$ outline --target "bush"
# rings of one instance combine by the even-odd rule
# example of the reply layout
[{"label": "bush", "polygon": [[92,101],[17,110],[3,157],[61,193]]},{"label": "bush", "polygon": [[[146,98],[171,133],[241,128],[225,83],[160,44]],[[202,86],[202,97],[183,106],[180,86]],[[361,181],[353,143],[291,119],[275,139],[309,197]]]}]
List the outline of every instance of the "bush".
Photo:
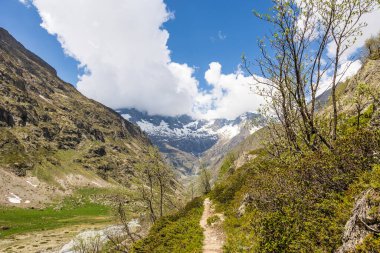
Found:
[{"label": "bush", "polygon": [[207,219],[207,223],[210,227],[212,224],[219,222],[217,221],[220,221],[220,217],[218,215],[214,215],[212,216]]},{"label": "bush", "polygon": [[372,60],[376,60],[380,59],[380,33],[376,36],[374,36],[369,39],[365,42],[364,53],[364,57]]},{"label": "bush", "polygon": [[[255,160],[244,166],[215,187],[210,195],[226,213],[225,229],[227,236],[227,242],[225,247],[227,252],[332,252],[339,247],[345,223],[349,219],[355,196],[359,193],[363,187],[379,187],[380,169],[372,166],[378,162],[378,156],[380,149],[380,133],[364,126],[360,131],[350,125],[345,129],[346,133],[333,144],[335,148],[333,152],[329,150],[307,151],[298,155],[288,153],[279,158],[274,157],[268,154],[260,154]],[[247,192],[250,196],[245,213],[241,218],[237,217],[237,212]],[[359,177],[361,183],[355,183]]]},{"label": "bush", "polygon": [[177,252],[190,253],[202,252],[203,236],[203,230],[199,224],[203,211],[203,198],[196,198],[188,204],[180,211],[176,214],[162,218],[155,223],[151,229],[148,236],[134,244],[131,251],[137,253],[158,252]]}]

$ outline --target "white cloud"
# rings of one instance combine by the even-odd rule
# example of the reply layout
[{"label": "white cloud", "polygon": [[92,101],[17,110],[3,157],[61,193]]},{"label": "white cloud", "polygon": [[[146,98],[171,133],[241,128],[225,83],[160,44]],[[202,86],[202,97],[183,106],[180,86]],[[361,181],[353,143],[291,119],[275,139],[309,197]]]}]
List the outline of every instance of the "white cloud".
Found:
[{"label": "white cloud", "polygon": [[[113,108],[132,107],[153,114],[171,115],[188,114],[196,117],[219,118],[233,118],[247,111],[256,111],[260,105],[265,101],[253,92],[253,78],[245,76],[240,70],[230,74],[223,74],[221,64],[214,62],[210,64],[210,68],[205,74],[205,78],[212,90],[206,92],[200,92],[198,85],[198,81],[193,77],[194,67],[172,61],[167,44],[170,34],[161,26],[167,21],[173,18],[174,14],[168,11],[163,0],[59,0],[18,0],[26,5],[33,4],[37,9],[43,21],[42,26],[51,34],[56,35],[66,54],[78,60],[86,72],[81,76],[77,86],[79,90],[87,96],[107,105]],[[366,38],[379,30],[375,18],[380,14],[376,12],[365,17],[368,25],[365,29],[365,36],[356,42],[355,48],[361,46]],[[226,39],[226,35],[219,31],[215,38],[221,40]],[[328,78],[325,78],[325,86],[328,87]]]},{"label": "white cloud", "polygon": [[217,62],[214,62],[209,65],[209,69],[205,72],[205,79],[212,88],[211,92],[202,94],[196,98],[199,106],[199,111],[205,113],[202,117],[211,118],[224,118],[233,119],[246,112],[255,112],[264,102],[263,98],[255,93],[256,87],[256,83],[252,77],[247,77],[239,70],[232,74],[223,74],[221,64]]},{"label": "white cloud", "polygon": [[23,4],[27,7],[29,8],[30,6],[30,0],[19,0],[19,2]]},{"label": "white cloud", "polygon": [[[221,65],[213,62],[206,74],[206,79],[214,89],[208,93],[201,93],[198,88],[198,82],[193,76],[194,68],[187,65],[172,62],[167,44],[169,33],[161,27],[164,23],[174,16],[167,10],[163,0],[103,0],[94,2],[93,0],[32,0],[33,4],[37,9],[43,21],[42,26],[51,34],[56,35],[66,54],[78,60],[86,72],[80,79],[77,85],[78,90],[90,97],[113,108],[132,107],[153,114],[173,115],[188,114],[197,117],[223,117],[234,118],[247,111],[253,111],[257,109],[258,103],[250,90],[250,78],[244,77],[241,73],[225,75],[221,73]],[[227,37],[221,31],[217,33],[219,39],[223,40]]]},{"label": "white cloud", "polygon": [[[362,47],[367,39],[378,34],[380,30],[379,23],[380,9],[378,8],[373,11],[373,12],[363,15],[362,20],[361,18],[361,23],[366,25],[362,30],[363,33],[362,36],[357,37],[355,42],[351,45],[350,46],[343,56],[343,61],[348,61],[349,57],[353,55],[352,54],[356,53],[358,49]],[[330,56],[334,54],[334,52],[336,49],[336,44],[332,41],[328,46],[328,52]]]},{"label": "white cloud", "polygon": [[78,90],[90,97],[113,108],[128,107],[134,107],[140,110],[145,110],[152,114],[160,114],[173,115],[191,113],[194,100],[198,92],[198,81],[192,76],[194,69],[184,64],[172,63],[167,43],[170,34],[162,28],[162,24],[169,20],[174,15],[167,10],[163,0],[102,0],[94,2],[93,0],[33,0],[33,4],[36,6],[43,21],[42,25],[50,34],[57,35],[58,39],[66,53],[78,60],[87,71],[80,79],[77,85]]},{"label": "white cloud", "polygon": [[[349,78],[355,75],[360,69],[362,65],[362,64],[359,59],[355,61],[345,61],[340,67],[338,71],[338,74],[337,79],[339,82],[343,82],[347,80]],[[332,82],[332,76],[330,75],[324,75],[321,81],[320,86],[317,92],[317,96],[321,95],[322,93],[331,88]]]},{"label": "white cloud", "polygon": [[218,31],[218,37],[220,40],[224,40],[227,38],[227,34],[226,36],[222,31]]}]

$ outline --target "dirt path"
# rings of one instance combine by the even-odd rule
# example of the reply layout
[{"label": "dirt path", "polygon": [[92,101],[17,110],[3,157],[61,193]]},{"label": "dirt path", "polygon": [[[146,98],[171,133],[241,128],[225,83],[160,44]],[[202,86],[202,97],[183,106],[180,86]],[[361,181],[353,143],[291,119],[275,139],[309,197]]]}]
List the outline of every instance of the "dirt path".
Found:
[{"label": "dirt path", "polygon": [[[211,200],[208,197],[204,202],[204,211],[202,217],[200,221],[200,225],[204,230],[204,236],[205,238],[203,244],[203,253],[219,253],[223,252],[223,248],[224,240],[225,236],[220,225],[224,218],[222,214],[215,213]],[[215,215],[219,216],[219,222],[216,222],[210,225],[207,224],[207,219]]]}]

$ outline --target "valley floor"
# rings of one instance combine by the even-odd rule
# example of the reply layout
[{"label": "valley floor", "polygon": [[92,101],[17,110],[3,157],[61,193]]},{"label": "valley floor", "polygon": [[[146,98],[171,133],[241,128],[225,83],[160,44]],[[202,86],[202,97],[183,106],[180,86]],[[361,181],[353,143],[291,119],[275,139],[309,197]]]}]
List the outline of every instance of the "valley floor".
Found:
[{"label": "valley floor", "polygon": [[60,249],[78,234],[82,231],[87,230],[97,230],[102,229],[108,225],[104,224],[83,224],[79,225],[73,225],[69,227],[65,227],[61,228],[43,231],[33,232],[22,234],[18,234],[4,239],[0,239],[0,253],[11,253],[15,252],[20,253],[45,252],[59,252]]}]

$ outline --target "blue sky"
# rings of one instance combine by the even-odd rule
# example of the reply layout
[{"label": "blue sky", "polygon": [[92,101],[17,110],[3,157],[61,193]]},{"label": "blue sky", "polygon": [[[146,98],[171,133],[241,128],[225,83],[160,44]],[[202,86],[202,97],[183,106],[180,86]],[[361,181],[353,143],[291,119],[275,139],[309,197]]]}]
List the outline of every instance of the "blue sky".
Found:
[{"label": "blue sky", "polygon": [[270,1],[240,0],[222,0],[218,1],[206,0],[194,0],[190,1],[180,0],[166,0],[168,8],[175,13],[175,19],[168,22],[163,26],[169,30],[171,36],[168,44],[172,52],[172,59],[177,62],[186,62],[191,65],[199,67],[196,73],[198,80],[203,80],[204,71],[208,70],[208,63],[215,61],[220,62],[223,66],[223,70],[229,73],[234,72],[240,62],[240,58],[243,52],[252,57],[256,51],[256,44],[258,37],[262,36],[266,33],[268,28],[266,24],[253,16],[252,11],[254,8],[262,11],[268,11]]},{"label": "blue sky", "polygon": [[[269,25],[253,16],[252,9],[267,13],[270,8],[270,0],[96,0],[0,0],[0,26],[4,27],[29,49],[44,59],[55,68],[62,79],[76,86],[78,90],[88,97],[96,100],[114,109],[130,107],[153,114],[172,116],[186,114],[198,118],[225,118],[232,119],[246,112],[256,112],[264,102],[264,98],[254,92],[257,83],[239,68],[242,52],[250,59],[258,58],[257,40],[270,32]],[[354,52],[363,45],[365,39],[378,32],[378,18],[380,14],[380,9],[362,18],[369,25],[363,29],[363,36],[358,39],[349,51]],[[325,87],[330,86],[329,76],[325,75]],[[355,69],[361,67],[358,62]]]},{"label": "blue sky", "polygon": [[40,25],[41,19],[34,7],[30,7],[28,8],[17,0],[2,0],[0,3],[0,26],[6,29],[27,48],[38,55],[55,68],[56,68],[60,77],[67,82],[74,84],[77,82],[78,70],[77,66],[78,64],[74,59],[65,55],[60,44],[55,37],[47,33]]},{"label": "blue sky", "polygon": [[[163,28],[168,30],[170,34],[168,45],[171,52],[172,60],[179,63],[185,63],[196,68],[195,74],[202,88],[209,88],[204,79],[204,73],[208,68],[209,63],[215,61],[220,62],[223,66],[223,70],[229,73],[236,70],[243,52],[250,56],[254,56],[257,38],[265,33],[267,28],[264,23],[256,19],[251,13],[254,8],[264,11],[269,8],[269,1],[241,0],[194,0],[190,1],[180,0],[166,0],[167,7],[176,17],[163,24]],[[64,54],[62,47],[55,37],[40,26],[42,21],[35,7],[31,5],[27,7],[17,0],[1,0],[0,5],[0,26],[6,29],[29,49],[41,57],[58,70],[58,74],[63,80],[76,85],[79,74],[84,73],[78,67],[78,61]]]}]

